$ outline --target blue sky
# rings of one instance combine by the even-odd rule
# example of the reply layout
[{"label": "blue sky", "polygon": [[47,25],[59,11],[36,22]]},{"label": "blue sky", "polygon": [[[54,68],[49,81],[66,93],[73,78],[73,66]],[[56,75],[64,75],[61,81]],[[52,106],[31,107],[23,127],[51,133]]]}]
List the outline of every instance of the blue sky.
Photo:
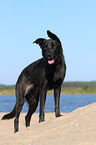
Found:
[{"label": "blue sky", "polygon": [[96,0],[67,0],[69,1],[63,0],[38,0],[32,1],[34,0],[4,0],[0,2],[0,83],[8,85],[15,84],[20,73],[25,67],[34,61],[42,57],[41,50],[38,45],[34,44],[33,45],[33,41],[40,37],[47,38],[46,31],[48,29],[57,35],[60,39],[62,43],[63,49],[64,54],[67,66],[67,72],[66,76],[65,81],[91,81],[96,80]]}]

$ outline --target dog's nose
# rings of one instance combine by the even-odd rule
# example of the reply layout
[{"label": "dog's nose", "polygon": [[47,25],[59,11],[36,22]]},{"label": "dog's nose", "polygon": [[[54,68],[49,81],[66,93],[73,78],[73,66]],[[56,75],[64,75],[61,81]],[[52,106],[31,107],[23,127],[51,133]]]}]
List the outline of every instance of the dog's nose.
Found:
[{"label": "dog's nose", "polygon": [[48,57],[51,57],[51,53],[49,51],[48,53]]}]

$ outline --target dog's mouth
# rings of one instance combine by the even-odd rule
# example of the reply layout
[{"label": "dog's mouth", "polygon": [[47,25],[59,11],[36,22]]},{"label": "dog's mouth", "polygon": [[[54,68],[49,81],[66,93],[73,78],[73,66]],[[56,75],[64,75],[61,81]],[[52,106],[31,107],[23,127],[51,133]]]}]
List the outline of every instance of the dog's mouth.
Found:
[{"label": "dog's mouth", "polygon": [[48,64],[54,64],[55,62],[53,58],[52,60],[48,60]]}]

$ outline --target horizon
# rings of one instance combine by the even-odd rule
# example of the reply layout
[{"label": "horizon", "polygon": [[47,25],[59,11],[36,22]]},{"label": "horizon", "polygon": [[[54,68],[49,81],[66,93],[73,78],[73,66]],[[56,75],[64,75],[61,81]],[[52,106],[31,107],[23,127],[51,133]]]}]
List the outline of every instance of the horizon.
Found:
[{"label": "horizon", "polygon": [[[95,80],[91,81],[63,81],[62,85],[65,83],[87,83],[96,82]],[[0,84],[0,86],[15,86],[17,84],[6,84],[8,85],[4,84]]]}]

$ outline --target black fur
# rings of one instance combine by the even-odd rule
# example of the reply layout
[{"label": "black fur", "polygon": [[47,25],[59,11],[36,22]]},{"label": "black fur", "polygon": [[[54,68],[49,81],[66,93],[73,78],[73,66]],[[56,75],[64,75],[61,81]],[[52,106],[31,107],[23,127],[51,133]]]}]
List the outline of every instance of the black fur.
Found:
[{"label": "black fur", "polygon": [[60,99],[61,85],[65,76],[66,71],[66,67],[61,43],[59,39],[56,35],[52,33],[48,30],[47,33],[50,39],[47,40],[47,39],[40,38],[33,42],[40,45],[39,46],[41,47],[42,51],[43,58],[42,58],[31,64],[24,69],[20,75],[16,84],[16,89],[15,87],[16,93],[16,104],[14,108],[11,113],[8,114],[3,116],[2,120],[5,119],[9,119],[15,117],[14,124],[14,132],[18,132],[19,116],[21,111],[24,103],[26,99],[29,104],[29,110],[25,118],[26,126],[26,127],[30,126],[30,122],[32,114],[34,113],[38,105],[39,97],[40,99],[40,103],[39,122],[45,121],[44,120],[44,107],[46,98],[46,94],[48,90],[54,89],[55,110],[55,116],[58,117],[60,116],[60,112],[59,105]]}]

